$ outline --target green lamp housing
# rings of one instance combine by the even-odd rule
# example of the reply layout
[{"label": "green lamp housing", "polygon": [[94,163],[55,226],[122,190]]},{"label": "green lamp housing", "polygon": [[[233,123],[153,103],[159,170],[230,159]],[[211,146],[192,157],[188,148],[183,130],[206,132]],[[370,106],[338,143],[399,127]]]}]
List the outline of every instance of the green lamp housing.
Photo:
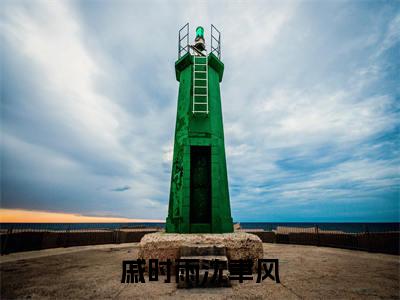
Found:
[{"label": "green lamp housing", "polygon": [[204,28],[200,26],[196,28],[196,39],[195,37],[196,41],[199,37],[200,38],[204,39]]},{"label": "green lamp housing", "polygon": [[206,47],[205,48],[204,32],[204,28],[200,26],[196,28],[196,32],[195,43],[194,47],[201,52],[202,51],[204,51]]}]

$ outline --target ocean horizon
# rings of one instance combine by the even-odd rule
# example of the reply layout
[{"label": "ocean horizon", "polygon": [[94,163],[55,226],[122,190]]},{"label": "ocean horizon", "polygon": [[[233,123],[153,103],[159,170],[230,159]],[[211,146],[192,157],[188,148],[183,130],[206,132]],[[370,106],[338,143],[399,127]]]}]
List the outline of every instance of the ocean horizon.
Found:
[{"label": "ocean horizon", "polygon": [[[379,232],[400,231],[400,222],[234,222],[235,224],[239,223],[241,228],[250,230],[261,229],[268,231],[276,230],[278,226],[302,228],[318,227],[321,230],[331,230],[340,231],[348,233],[373,232]],[[148,228],[152,227],[165,228],[165,222],[125,222],[123,223],[0,223],[0,229],[5,230],[22,230],[26,229],[37,230],[73,230],[96,229],[110,229],[133,228]]]}]

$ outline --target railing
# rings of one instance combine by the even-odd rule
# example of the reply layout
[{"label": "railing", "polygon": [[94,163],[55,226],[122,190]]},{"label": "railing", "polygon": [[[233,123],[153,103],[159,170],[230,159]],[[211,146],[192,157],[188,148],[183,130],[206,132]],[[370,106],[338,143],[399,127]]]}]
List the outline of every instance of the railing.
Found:
[{"label": "railing", "polygon": [[[178,59],[185,55],[185,54],[190,52],[190,47],[189,40],[190,36],[189,31],[189,23],[187,23],[179,30],[178,35]],[[211,23],[210,38],[210,46],[211,50],[210,53],[212,53],[216,55],[220,60],[221,58],[221,34],[219,30],[213,25]]]},{"label": "railing", "polygon": [[257,229],[257,223],[252,226],[248,223],[252,228],[245,228],[240,230],[256,234],[264,242],[321,246],[350,249],[393,254],[400,254],[400,223],[331,223],[313,224],[295,223],[267,224],[262,229]]},{"label": "railing", "polygon": [[[395,254],[400,254],[400,223],[321,223],[317,224],[291,223],[244,223],[239,230],[255,234],[265,243],[276,243],[309,245],[341,248]],[[147,233],[160,231],[164,229],[165,223],[144,223],[140,224],[130,223],[51,223],[45,224],[1,223],[0,230],[1,254],[24,251],[38,250],[51,248],[90,245],[119,243],[138,242]]]},{"label": "railing", "polygon": [[242,228],[251,230],[252,229],[260,229],[264,231],[272,231],[281,233],[298,232],[314,232],[317,227],[319,231],[324,232],[332,232],[336,233],[340,232],[345,233],[352,233],[375,232],[383,232],[400,231],[400,223],[350,223],[346,222],[340,223],[322,223],[300,222],[269,222],[271,223],[263,222],[247,222],[245,223],[239,223]]},{"label": "railing", "polygon": [[[57,224],[47,223],[38,224],[20,223],[15,224],[9,223],[0,224],[0,250],[2,255],[15,252],[38,250],[52,248],[78,246],[138,242],[147,233],[160,231],[164,225],[163,223],[155,223],[153,224],[145,223],[141,225],[134,225],[123,223],[55,223]],[[155,225],[150,227],[148,225]]]},{"label": "railing", "polygon": [[[178,37],[178,58],[180,58],[185,54],[189,52],[189,23],[187,23],[179,30]],[[185,42],[186,39],[186,44]]]},{"label": "railing", "polygon": [[220,60],[221,58],[221,34],[219,30],[218,31],[214,25],[211,25],[211,53],[214,53]]}]

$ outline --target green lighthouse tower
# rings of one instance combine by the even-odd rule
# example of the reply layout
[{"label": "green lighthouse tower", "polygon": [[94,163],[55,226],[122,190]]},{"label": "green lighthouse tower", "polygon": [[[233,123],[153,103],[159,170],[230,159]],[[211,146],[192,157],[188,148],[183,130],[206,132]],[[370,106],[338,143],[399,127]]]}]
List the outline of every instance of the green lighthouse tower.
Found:
[{"label": "green lighthouse tower", "polygon": [[179,31],[178,54],[178,59],[175,64],[176,79],[179,83],[179,88],[174,147],[168,214],[166,222],[166,233],[222,233],[233,232],[233,224],[231,216],[225,152],[220,90],[220,83],[223,77],[224,65],[221,60],[220,32],[211,24],[211,52],[207,53],[204,37],[204,30],[201,26],[196,29],[196,36],[194,45],[189,45],[189,24],[187,24]]}]

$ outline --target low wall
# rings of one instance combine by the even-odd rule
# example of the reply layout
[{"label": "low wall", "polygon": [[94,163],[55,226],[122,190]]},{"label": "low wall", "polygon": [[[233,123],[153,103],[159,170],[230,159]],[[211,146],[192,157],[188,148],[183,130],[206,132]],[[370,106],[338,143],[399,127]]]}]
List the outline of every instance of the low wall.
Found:
[{"label": "low wall", "polygon": [[23,232],[9,233],[0,235],[1,250],[1,254],[25,251],[39,250],[53,248],[77,246],[123,243],[135,242],[139,242],[144,235],[148,233],[157,232],[155,231],[122,231],[117,230],[113,231],[97,231],[93,232],[87,231],[65,232]]},{"label": "low wall", "polygon": [[247,232],[256,235],[264,242],[269,243],[276,243],[276,236],[274,232],[268,231],[250,231],[252,232]]},{"label": "low wall", "polygon": [[[0,235],[1,251],[1,255],[9,253],[63,247],[105,244],[139,242],[145,234],[150,233],[157,232],[158,230],[151,231],[147,230],[139,231],[108,230],[102,231],[44,232],[21,232],[2,234]],[[400,232],[366,233],[353,234],[347,233],[322,233],[300,232],[283,234],[279,233],[263,231],[250,232],[256,235],[265,243],[278,243],[308,245],[332,247],[367,251],[400,255]]]},{"label": "low wall", "polygon": [[287,239],[291,245],[292,244],[312,245],[330,247],[361,250],[372,252],[378,252],[392,254],[400,254],[400,236],[399,232],[385,232],[383,233],[361,233],[357,234],[343,233],[291,233],[287,234]]}]

